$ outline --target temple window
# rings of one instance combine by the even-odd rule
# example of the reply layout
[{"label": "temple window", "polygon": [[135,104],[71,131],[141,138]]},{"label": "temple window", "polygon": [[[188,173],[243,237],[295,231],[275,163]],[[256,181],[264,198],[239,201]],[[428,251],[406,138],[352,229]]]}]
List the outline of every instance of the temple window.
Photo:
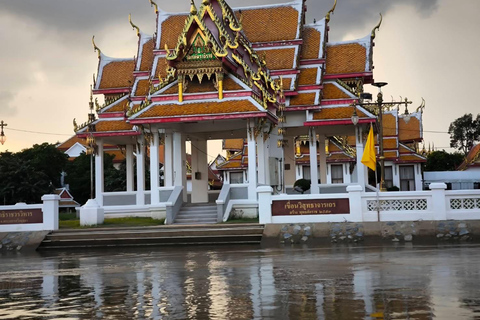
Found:
[{"label": "temple window", "polygon": [[331,165],[331,173],[332,179],[331,177],[332,183],[333,184],[340,184],[344,183],[343,170],[343,165],[341,164],[337,164],[335,165]]},{"label": "temple window", "polygon": [[243,172],[239,171],[241,172],[231,172],[230,175],[230,183],[233,184],[243,184],[244,182],[243,175],[244,177]]},{"label": "temple window", "polygon": [[394,186],[393,181],[393,170],[392,166],[385,166],[385,186],[387,189],[392,187]]},{"label": "temple window", "polygon": [[414,191],[415,189],[415,180],[414,167],[415,166],[412,165],[408,166],[400,166],[400,190],[403,191]]}]

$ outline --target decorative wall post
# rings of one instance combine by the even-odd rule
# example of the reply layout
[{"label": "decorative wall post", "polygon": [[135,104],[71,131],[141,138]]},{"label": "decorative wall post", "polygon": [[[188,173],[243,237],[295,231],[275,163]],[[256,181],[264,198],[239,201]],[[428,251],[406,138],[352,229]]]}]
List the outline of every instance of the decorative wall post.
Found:
[{"label": "decorative wall post", "polygon": [[271,211],[272,203],[272,195],[273,189],[269,186],[261,186],[256,189],[257,194],[258,193],[259,215],[259,223],[262,224],[272,223],[272,209]]},{"label": "decorative wall post", "polygon": [[359,184],[363,191],[364,190],[366,183],[366,166],[361,163],[361,160],[363,156],[364,151],[363,134],[361,126],[355,126],[356,148],[356,162],[357,180],[358,186]]},{"label": "decorative wall post", "polygon": [[257,194],[256,190],[257,186],[257,169],[256,171],[257,165],[256,152],[255,129],[255,121],[251,119],[248,120],[247,129],[248,151],[248,200],[257,200]]},{"label": "decorative wall post", "polygon": [[164,136],[165,146],[164,172],[164,186],[168,187],[172,187],[173,185],[173,134],[170,130],[165,130]]},{"label": "decorative wall post", "polygon": [[153,130],[155,131],[151,132],[152,136],[150,147],[150,180],[151,200],[151,204],[154,205],[160,203],[159,188],[159,146],[159,135],[158,130]]},{"label": "decorative wall post", "polygon": [[138,137],[136,157],[137,183],[137,195],[136,205],[145,205],[145,161],[144,154],[145,148],[144,143],[144,139],[143,135]]},{"label": "decorative wall post", "polygon": [[434,220],[439,221],[447,220],[446,210],[447,206],[445,195],[445,191],[447,187],[445,183],[431,183],[429,187],[432,192],[432,202],[433,216]]},{"label": "decorative wall post", "polygon": [[349,220],[351,221],[358,222],[362,222],[363,220],[363,214],[362,199],[361,197],[363,189],[360,185],[348,185],[346,191],[348,192],[349,196],[350,216]]},{"label": "decorative wall post", "polygon": [[43,224],[44,230],[59,230],[59,204],[60,196],[56,195],[45,195],[40,199],[43,201],[43,205],[42,209],[43,213]]},{"label": "decorative wall post", "polygon": [[134,168],[133,149],[133,145],[127,143],[126,148],[126,191],[130,192],[134,191]]}]

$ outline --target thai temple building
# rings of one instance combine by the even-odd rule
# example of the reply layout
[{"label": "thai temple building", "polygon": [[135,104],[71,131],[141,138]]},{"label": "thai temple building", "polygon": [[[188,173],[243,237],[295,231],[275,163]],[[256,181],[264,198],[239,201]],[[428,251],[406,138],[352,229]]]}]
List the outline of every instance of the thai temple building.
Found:
[{"label": "thai temple building", "polygon": [[[225,0],[206,0],[193,2],[189,13],[166,13],[150,0],[156,14],[156,33],[152,36],[144,33],[130,20],[138,36],[138,52],[136,58],[112,58],[106,55],[94,44],[99,61],[93,88],[93,95],[103,95],[104,104],[91,100],[91,113],[87,122],[81,125],[74,124],[77,137],[95,142],[95,178],[96,202],[108,213],[126,213],[166,218],[166,223],[174,223],[176,214],[185,205],[213,203],[209,196],[209,167],[207,159],[207,141],[223,139],[228,159],[216,162],[215,169],[224,174],[222,190],[213,201],[220,222],[234,210],[240,210],[247,216],[258,216],[257,186],[271,186],[274,193],[291,194],[295,180],[306,178],[311,180],[310,194],[345,192],[348,184],[357,184],[366,192],[375,190],[375,182],[370,186],[368,168],[361,163],[366,137],[371,124],[375,125],[379,110],[363,105],[364,85],[374,83],[374,40],[380,24],[363,38],[344,42],[329,42],[329,24],[335,5],[322,20],[309,24],[305,22],[306,0],[296,0],[286,3],[245,8],[231,8]],[[427,159],[418,153],[418,144],[422,139],[422,105],[414,112],[401,114],[400,106],[384,110],[382,127],[385,162],[385,183],[403,190],[422,190],[421,164]],[[104,193],[102,160],[107,146],[115,146],[124,151],[127,168],[127,189],[122,193]],[[187,191],[186,141],[191,142],[191,193]],[[163,187],[160,182],[160,161],[163,165]],[[149,172],[150,184],[146,186],[145,172]],[[163,148],[163,159],[160,158],[159,148]],[[357,121],[352,122],[352,115],[357,115]]]}]

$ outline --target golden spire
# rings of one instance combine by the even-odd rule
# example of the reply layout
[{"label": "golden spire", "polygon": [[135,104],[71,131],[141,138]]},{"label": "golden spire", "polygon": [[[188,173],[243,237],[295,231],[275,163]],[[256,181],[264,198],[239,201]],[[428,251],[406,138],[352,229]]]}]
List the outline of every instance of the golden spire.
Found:
[{"label": "golden spire", "polygon": [[95,36],[92,36],[92,42],[94,49],[95,52],[96,50],[98,54],[98,58],[100,58],[101,54],[101,50],[96,46],[94,39]]},{"label": "golden spire", "polygon": [[149,1],[152,7],[153,6],[155,9],[155,13],[158,14],[159,10],[158,12],[158,7],[156,3],[152,0],[149,0]]},{"label": "golden spire", "polygon": [[131,19],[131,14],[129,14],[129,21],[132,27],[132,28],[136,30],[137,36],[139,36],[140,35],[140,31],[139,27],[134,24],[133,23]]},{"label": "golden spire", "polygon": [[330,21],[330,17],[332,13],[333,14],[335,10],[337,4],[337,0],[335,0],[334,4],[332,8],[327,14],[325,18],[327,23]]},{"label": "golden spire", "polygon": [[191,0],[191,5],[190,12],[192,15],[196,15],[198,11],[197,10],[197,9],[193,0]]},{"label": "golden spire", "polygon": [[374,40],[376,36],[376,31],[379,30],[383,20],[383,17],[381,13],[380,14],[380,19],[379,23],[375,26],[371,33],[371,39]]},{"label": "golden spire", "polygon": [[203,0],[202,3],[203,5],[207,5],[210,4],[210,0]]}]

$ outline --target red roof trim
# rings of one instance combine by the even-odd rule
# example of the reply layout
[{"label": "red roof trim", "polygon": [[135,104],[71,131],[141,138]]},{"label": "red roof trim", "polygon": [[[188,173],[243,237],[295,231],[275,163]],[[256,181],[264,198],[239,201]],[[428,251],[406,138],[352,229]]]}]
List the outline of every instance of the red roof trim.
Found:
[{"label": "red roof trim", "polygon": [[174,123],[189,122],[200,121],[221,120],[238,119],[255,118],[268,117],[272,122],[277,123],[278,121],[273,117],[269,114],[265,112],[256,112],[254,113],[244,113],[234,114],[216,115],[194,116],[163,117],[163,118],[137,119],[133,119],[128,122],[134,124],[162,123]]},{"label": "red roof trim", "polygon": [[300,63],[301,67],[303,65],[312,65],[325,64],[326,60],[322,58],[320,59],[315,59],[301,60]]},{"label": "red roof trim", "polygon": [[298,86],[298,91],[315,90],[321,90],[325,87],[322,85],[301,85],[303,86]]},{"label": "red roof trim", "polygon": [[287,112],[292,111],[296,111],[313,110],[320,110],[321,108],[321,107],[317,105],[318,106],[310,105],[306,105],[304,106],[287,106],[285,111]]},{"label": "red roof trim", "polygon": [[124,88],[106,89],[95,89],[93,90],[93,94],[108,94],[125,93],[130,93],[130,90],[132,90],[128,87]]},{"label": "red roof trim", "polygon": [[149,76],[150,72],[151,71],[134,71],[133,74],[135,77],[145,76]]},{"label": "red roof trim", "polygon": [[288,75],[292,75],[299,74],[300,72],[300,70],[290,69],[286,69],[284,70],[276,70],[270,71],[270,75],[273,76]]},{"label": "red roof trim", "polygon": [[290,40],[286,41],[284,40],[268,42],[257,42],[252,44],[252,47],[256,49],[256,48],[271,47],[277,47],[299,45],[303,44],[303,39],[296,39],[294,40]]},{"label": "red roof trim", "polygon": [[[94,137],[102,137],[121,136],[135,136],[140,135],[142,134],[136,131],[126,131],[121,132],[117,131],[115,132],[95,132],[93,133]],[[84,133],[76,135],[81,138],[85,138],[90,135],[88,134],[90,133]]]},{"label": "red roof trim", "polygon": [[336,79],[347,78],[366,77],[373,77],[373,73],[371,72],[359,72],[361,73],[356,73],[338,74],[325,74],[323,78],[326,80],[329,79]]},{"label": "red roof trim", "polygon": [[353,98],[351,99],[345,99],[327,100],[322,100],[320,104],[321,106],[340,105],[349,105],[358,100]]},{"label": "red roof trim", "polygon": [[124,113],[122,112],[105,112],[107,113],[102,113],[97,116],[100,118],[113,118],[124,117]]},{"label": "red roof trim", "polygon": [[[304,122],[304,126],[319,126],[340,125],[353,125],[351,119],[343,119],[341,120],[316,120],[308,121]],[[375,119],[363,118],[365,119],[359,119],[359,124],[369,123],[373,123],[377,120]]]}]

